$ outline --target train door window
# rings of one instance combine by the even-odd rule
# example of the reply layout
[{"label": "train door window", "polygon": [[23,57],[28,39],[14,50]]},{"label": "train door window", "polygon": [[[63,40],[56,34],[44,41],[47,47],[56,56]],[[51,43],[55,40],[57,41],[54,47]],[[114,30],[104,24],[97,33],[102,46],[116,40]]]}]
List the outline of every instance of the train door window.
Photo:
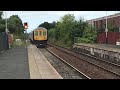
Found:
[{"label": "train door window", "polygon": [[35,36],[38,36],[38,31],[35,31]]},{"label": "train door window", "polygon": [[46,32],[44,30],[43,35],[44,36],[46,36]]},{"label": "train door window", "polygon": [[40,31],[39,30],[39,35],[42,36],[42,32]]}]

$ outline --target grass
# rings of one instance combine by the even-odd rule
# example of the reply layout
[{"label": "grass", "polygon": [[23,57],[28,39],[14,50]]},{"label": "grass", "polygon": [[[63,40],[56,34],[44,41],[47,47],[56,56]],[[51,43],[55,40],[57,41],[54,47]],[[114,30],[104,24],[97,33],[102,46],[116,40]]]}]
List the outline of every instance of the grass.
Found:
[{"label": "grass", "polygon": [[56,40],[50,39],[47,41],[50,42],[63,47],[70,49],[72,46],[68,46],[67,44],[64,44],[62,40],[54,41]]},{"label": "grass", "polygon": [[14,39],[12,44],[11,47],[17,47],[22,46],[26,46],[26,44],[29,45],[30,44],[28,40],[26,40],[27,38],[25,34],[21,34],[19,35],[14,35]]}]

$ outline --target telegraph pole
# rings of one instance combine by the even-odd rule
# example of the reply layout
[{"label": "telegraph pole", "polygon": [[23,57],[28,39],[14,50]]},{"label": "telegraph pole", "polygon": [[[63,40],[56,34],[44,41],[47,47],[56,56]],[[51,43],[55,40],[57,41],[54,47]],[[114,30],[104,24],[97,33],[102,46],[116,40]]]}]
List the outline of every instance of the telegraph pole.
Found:
[{"label": "telegraph pole", "polygon": [[105,28],[106,36],[106,43],[107,45],[107,40],[108,34],[107,36],[108,32],[107,23],[107,10],[106,12],[106,30]]},{"label": "telegraph pole", "polygon": [[8,32],[7,23],[7,11],[5,11],[6,21],[6,30],[5,28],[6,34]]},{"label": "telegraph pole", "polygon": [[[9,35],[7,34],[11,34],[7,32],[10,32],[8,31],[7,20],[7,11],[5,11],[5,15],[6,19],[5,21],[6,21],[5,27],[6,25],[5,33],[6,31],[7,39],[10,39],[9,38]],[[8,40],[8,47],[11,48],[10,43],[10,41]]]}]

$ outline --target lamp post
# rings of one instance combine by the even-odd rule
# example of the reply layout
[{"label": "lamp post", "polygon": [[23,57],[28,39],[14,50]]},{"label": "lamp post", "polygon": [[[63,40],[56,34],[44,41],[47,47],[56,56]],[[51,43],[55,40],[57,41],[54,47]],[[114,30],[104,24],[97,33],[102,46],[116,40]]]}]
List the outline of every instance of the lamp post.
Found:
[{"label": "lamp post", "polygon": [[[4,15],[5,13],[5,27],[6,25],[5,31],[6,35],[6,39],[8,42],[8,48],[11,48],[8,38],[8,33],[9,31],[7,27],[7,12],[6,10],[4,14],[2,13],[3,17]],[[1,12],[3,12],[4,11],[0,11]]]},{"label": "lamp post", "polygon": [[6,30],[5,28],[6,33],[8,33],[7,22],[7,11],[5,12],[6,20]]},{"label": "lamp post", "polygon": [[107,42],[107,38],[108,34],[107,36],[108,32],[107,34],[108,30],[107,25],[107,10],[106,12],[106,30],[105,28],[106,36],[106,44]]},{"label": "lamp post", "polygon": [[9,33],[7,22],[7,11],[5,11],[5,15],[6,19],[5,22],[6,20],[6,27],[5,31],[8,36],[8,41],[9,48],[11,48],[10,42],[9,39],[9,35],[8,35]]}]

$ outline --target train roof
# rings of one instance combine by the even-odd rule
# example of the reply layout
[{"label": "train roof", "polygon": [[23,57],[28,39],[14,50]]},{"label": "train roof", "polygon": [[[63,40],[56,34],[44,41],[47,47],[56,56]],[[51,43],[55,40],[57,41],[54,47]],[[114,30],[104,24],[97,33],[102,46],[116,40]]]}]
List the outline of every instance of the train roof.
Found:
[{"label": "train roof", "polygon": [[34,31],[29,32],[29,34],[36,30],[40,29],[47,30],[47,29],[43,27],[39,27],[33,30]]},{"label": "train roof", "polygon": [[40,29],[47,30],[47,29],[43,27],[39,27],[33,30],[34,31]]}]

